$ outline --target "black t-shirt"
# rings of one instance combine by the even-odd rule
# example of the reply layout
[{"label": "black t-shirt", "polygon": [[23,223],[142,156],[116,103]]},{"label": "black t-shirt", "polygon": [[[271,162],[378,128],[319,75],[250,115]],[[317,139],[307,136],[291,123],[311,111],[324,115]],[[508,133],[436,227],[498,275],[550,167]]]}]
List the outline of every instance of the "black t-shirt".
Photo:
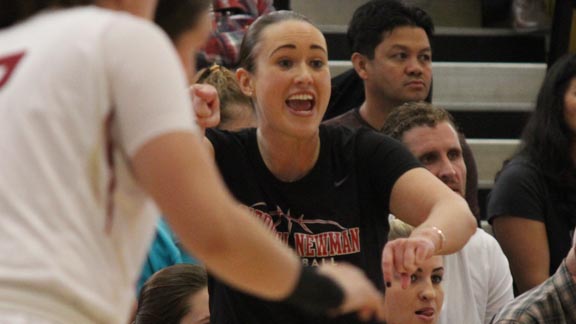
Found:
[{"label": "black t-shirt", "polygon": [[573,230],[576,224],[576,191],[559,188],[550,183],[535,165],[523,157],[518,156],[511,160],[503,169],[497,179],[489,197],[487,213],[490,223],[494,218],[504,215],[509,215],[543,222],[546,228],[550,257],[549,275],[554,274],[571,247],[571,239]]},{"label": "black t-shirt", "polygon": [[[478,226],[480,226],[481,220],[480,210],[478,200],[478,175],[476,162],[471,149],[467,142],[463,133],[458,132],[459,140],[462,150],[463,159],[466,166],[466,191],[465,198],[472,212],[476,218]],[[323,122],[324,125],[343,126],[353,128],[359,128],[364,127],[377,131],[373,127],[364,120],[360,114],[358,107],[343,114]]]},{"label": "black t-shirt", "polygon": [[[265,166],[258,149],[255,128],[233,133],[211,130],[207,134],[215,149],[215,158],[226,183],[233,194],[238,200],[252,209],[254,215],[262,219],[279,238],[293,248],[300,257],[304,265],[314,266],[326,263],[349,262],[363,269],[376,286],[383,290],[383,281],[381,269],[381,251],[387,240],[388,229],[389,201],[392,187],[398,178],[407,171],[420,165],[399,142],[370,130],[352,130],[342,127],[323,126],[320,127],[321,146],[318,161],[309,173],[300,180],[289,183],[278,180]],[[268,302],[248,296],[233,289],[211,277],[209,281],[211,316],[215,323],[261,324],[286,323],[360,323],[355,314],[334,319],[312,317],[283,303]]]}]

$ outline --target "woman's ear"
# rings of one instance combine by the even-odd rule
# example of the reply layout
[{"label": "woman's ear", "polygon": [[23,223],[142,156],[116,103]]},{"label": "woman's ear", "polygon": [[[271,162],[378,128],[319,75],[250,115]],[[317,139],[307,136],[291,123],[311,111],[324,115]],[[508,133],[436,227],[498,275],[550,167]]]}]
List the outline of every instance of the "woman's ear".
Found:
[{"label": "woman's ear", "polygon": [[245,95],[249,97],[252,97],[254,93],[254,89],[253,84],[251,73],[246,70],[247,69],[242,68],[238,68],[236,71],[236,77],[238,81],[240,88]]}]

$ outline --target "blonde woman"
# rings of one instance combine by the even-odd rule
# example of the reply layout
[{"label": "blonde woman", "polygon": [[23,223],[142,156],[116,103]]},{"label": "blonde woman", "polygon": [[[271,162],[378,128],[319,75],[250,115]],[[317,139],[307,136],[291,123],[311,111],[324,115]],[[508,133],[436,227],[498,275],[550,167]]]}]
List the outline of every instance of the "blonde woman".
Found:
[{"label": "blonde woman", "polygon": [[[442,286],[443,277],[445,272],[443,259],[441,256],[435,255],[423,262],[414,273],[410,274],[410,283],[406,289],[401,287],[401,283],[400,274],[395,273],[391,282],[391,286],[387,287],[385,295],[385,306],[387,317],[386,324],[413,324],[422,323],[433,324],[437,323],[443,305],[444,293]],[[392,219],[390,222],[390,231],[388,236],[389,242],[397,239],[410,237],[413,227],[397,219]]]}]

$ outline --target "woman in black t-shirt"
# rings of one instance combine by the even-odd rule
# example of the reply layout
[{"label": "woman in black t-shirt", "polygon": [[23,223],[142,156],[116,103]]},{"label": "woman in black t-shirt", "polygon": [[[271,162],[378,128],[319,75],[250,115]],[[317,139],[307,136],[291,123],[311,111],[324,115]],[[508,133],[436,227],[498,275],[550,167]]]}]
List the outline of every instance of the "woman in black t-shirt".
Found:
[{"label": "woman in black t-shirt", "polygon": [[551,67],[544,80],[539,92],[535,110],[523,131],[521,148],[504,167],[497,178],[488,202],[488,216],[493,226],[495,236],[501,245],[508,258],[518,293],[522,293],[540,284],[553,274],[571,247],[572,230],[576,224],[576,83],[576,55],[569,55],[564,57]]},{"label": "woman in black t-shirt", "polygon": [[[211,130],[207,134],[217,162],[226,183],[237,199],[246,205],[283,241],[293,247],[305,265],[314,266],[329,263],[349,262],[361,267],[373,282],[381,288],[391,280],[393,270],[403,274],[403,284],[407,287],[410,276],[423,261],[437,254],[447,254],[459,250],[475,230],[475,221],[465,201],[418,164],[410,153],[398,142],[369,130],[354,131],[350,129],[319,125],[327,107],[330,91],[330,80],[326,42],[320,30],[304,17],[290,11],[278,11],[261,17],[253,23],[246,33],[240,52],[240,69],[236,72],[243,92],[251,98],[257,112],[258,128],[234,133]],[[322,318],[296,311],[285,304],[269,303],[240,294],[216,280],[210,280],[211,316],[215,322],[237,323],[357,323],[357,318]],[[409,238],[394,240],[383,249],[388,229],[387,217],[389,212],[417,227]],[[205,120],[211,117],[204,112],[197,114],[199,125],[210,126]]]}]

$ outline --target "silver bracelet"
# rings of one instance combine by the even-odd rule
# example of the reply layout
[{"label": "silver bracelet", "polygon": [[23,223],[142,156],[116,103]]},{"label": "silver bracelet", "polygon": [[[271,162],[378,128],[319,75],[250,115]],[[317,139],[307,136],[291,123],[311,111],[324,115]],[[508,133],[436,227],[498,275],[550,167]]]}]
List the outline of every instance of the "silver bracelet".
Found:
[{"label": "silver bracelet", "polygon": [[436,253],[438,253],[442,251],[446,243],[446,237],[443,231],[437,227],[436,226],[432,226],[431,229],[432,229],[439,235],[440,239],[440,247],[436,249]]}]

